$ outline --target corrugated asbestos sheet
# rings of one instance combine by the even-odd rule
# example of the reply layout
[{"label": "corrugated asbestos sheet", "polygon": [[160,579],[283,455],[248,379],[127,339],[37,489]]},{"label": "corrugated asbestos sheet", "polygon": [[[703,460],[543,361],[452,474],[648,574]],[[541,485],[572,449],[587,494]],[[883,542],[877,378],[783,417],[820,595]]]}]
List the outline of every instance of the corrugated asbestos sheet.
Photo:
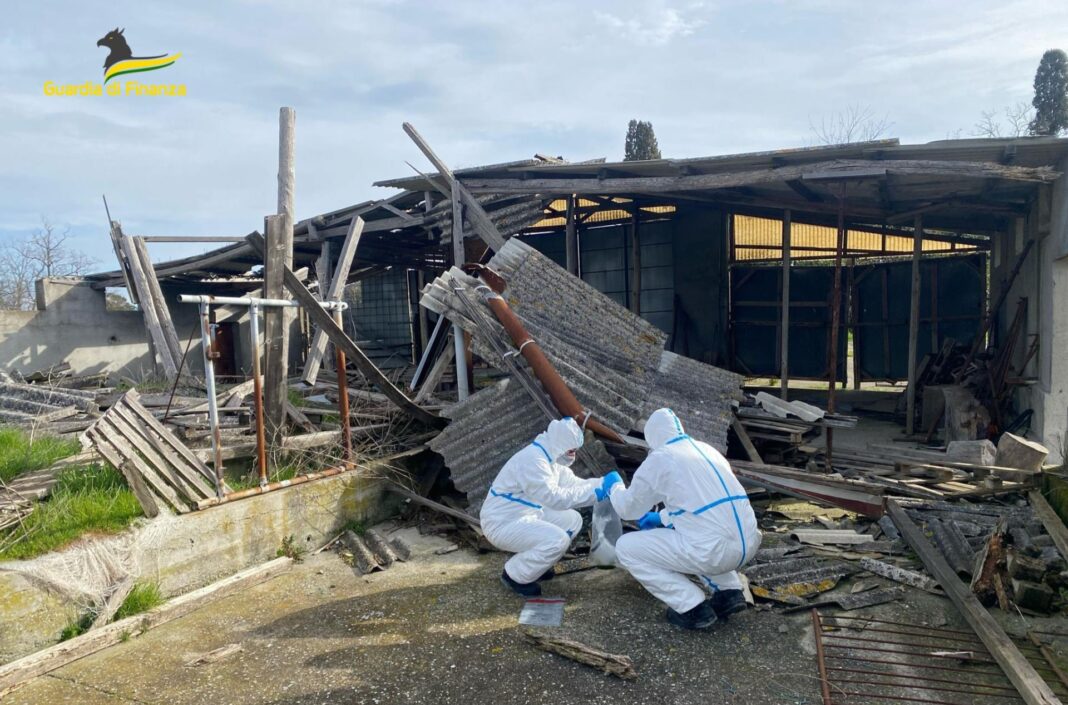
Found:
[{"label": "corrugated asbestos sheet", "polygon": [[[741,399],[742,376],[665,351],[666,334],[621,306],[524,243],[511,238],[488,264],[507,282],[504,297],[580,401],[598,419],[624,434],[640,428],[648,414],[664,405],[675,409],[690,433],[724,451],[734,403]],[[442,412],[453,422],[430,445],[444,457],[458,489],[467,492],[471,500],[479,503],[490,482],[507,458],[527,443],[546,426],[545,416],[515,382],[482,391]],[[475,289],[481,282],[454,268],[425,287],[420,305],[441,314],[473,334],[476,354],[499,368],[500,360],[483,342],[459,295],[485,312],[484,318],[499,326]]]}]

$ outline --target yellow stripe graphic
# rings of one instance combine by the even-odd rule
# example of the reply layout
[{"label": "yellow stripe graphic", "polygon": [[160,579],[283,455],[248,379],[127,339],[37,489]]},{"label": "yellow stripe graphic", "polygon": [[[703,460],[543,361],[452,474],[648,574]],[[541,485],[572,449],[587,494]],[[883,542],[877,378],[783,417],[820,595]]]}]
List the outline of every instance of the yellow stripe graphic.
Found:
[{"label": "yellow stripe graphic", "polygon": [[108,68],[105,73],[105,84],[110,80],[120,75],[132,73],[150,71],[166,67],[171,65],[181,57],[181,53],[152,58],[129,59],[117,62]]}]

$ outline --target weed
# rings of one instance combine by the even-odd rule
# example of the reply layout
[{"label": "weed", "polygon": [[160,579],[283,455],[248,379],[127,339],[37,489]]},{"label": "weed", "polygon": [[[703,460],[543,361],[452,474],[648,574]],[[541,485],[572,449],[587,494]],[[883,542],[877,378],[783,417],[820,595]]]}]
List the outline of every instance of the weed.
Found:
[{"label": "weed", "polygon": [[164,600],[157,583],[141,583],[135,584],[116,612],[114,619],[118,620],[148,611],[162,604]]},{"label": "weed", "polygon": [[351,519],[345,523],[342,529],[346,531],[351,531],[358,536],[363,536],[366,532],[367,529],[363,523],[355,519]]},{"label": "weed", "polygon": [[60,635],[60,641],[66,641],[85,633],[93,623],[95,616],[92,612],[87,612],[67,625],[62,631]]},{"label": "weed", "polygon": [[0,428],[0,481],[8,481],[21,474],[44,468],[63,458],[73,455],[81,449],[77,439],[52,436],[33,436],[23,430],[15,428]]},{"label": "weed", "polygon": [[25,559],[60,548],[87,533],[111,534],[121,531],[143,513],[133,493],[129,491],[121,474],[109,466],[95,464],[69,468],[61,472],[49,498],[41,502],[20,524],[0,534],[0,559]]},{"label": "weed", "polygon": [[131,637],[131,634],[129,630],[125,630],[121,632],[120,637],[120,643],[124,643],[128,642]]},{"label": "weed", "polygon": [[295,537],[291,534],[283,538],[282,544],[275,554],[279,557],[288,557],[297,562],[301,562],[306,552],[304,548],[296,543]]}]

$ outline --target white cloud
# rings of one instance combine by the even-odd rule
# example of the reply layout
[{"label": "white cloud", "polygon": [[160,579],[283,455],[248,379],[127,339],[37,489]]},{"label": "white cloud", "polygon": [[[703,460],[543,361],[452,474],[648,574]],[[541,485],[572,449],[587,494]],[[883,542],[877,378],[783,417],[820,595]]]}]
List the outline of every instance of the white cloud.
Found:
[{"label": "white cloud", "polygon": [[652,2],[644,4],[625,17],[608,12],[594,11],[594,19],[618,37],[641,46],[663,46],[678,38],[693,35],[706,21],[696,15],[704,7],[699,3],[690,4],[683,10],[668,6],[662,2]]}]

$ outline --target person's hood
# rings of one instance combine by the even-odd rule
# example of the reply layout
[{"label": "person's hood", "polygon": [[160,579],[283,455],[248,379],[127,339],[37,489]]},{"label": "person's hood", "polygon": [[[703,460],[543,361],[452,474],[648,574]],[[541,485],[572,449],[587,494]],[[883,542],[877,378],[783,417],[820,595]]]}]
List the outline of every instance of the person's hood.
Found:
[{"label": "person's hood", "polygon": [[536,442],[544,448],[550,457],[554,461],[569,451],[581,447],[584,441],[584,437],[582,431],[576,422],[569,416],[562,419],[551,421],[546,431],[538,435]]},{"label": "person's hood", "polygon": [[667,408],[661,408],[651,414],[644,427],[645,440],[651,449],[656,450],[664,446],[672,439],[684,434],[683,426],[673,411]]}]

